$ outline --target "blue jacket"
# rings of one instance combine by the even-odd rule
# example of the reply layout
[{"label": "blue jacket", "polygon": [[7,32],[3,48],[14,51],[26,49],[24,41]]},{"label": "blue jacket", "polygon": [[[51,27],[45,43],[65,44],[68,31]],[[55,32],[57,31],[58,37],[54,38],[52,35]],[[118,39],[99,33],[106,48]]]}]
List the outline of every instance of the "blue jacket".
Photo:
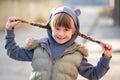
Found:
[{"label": "blue jacket", "polygon": [[[83,58],[78,70],[79,74],[84,77],[90,80],[98,80],[105,75],[108,70],[109,70],[109,66],[110,60],[112,58],[106,58],[103,54],[96,66],[91,65],[93,64],[88,63],[86,58],[85,57]],[[14,30],[6,30],[5,40],[6,38],[5,48],[7,51],[8,56],[16,60],[23,61],[32,61],[34,50],[26,50],[25,48],[19,47],[16,43],[14,39],[15,37]]]}]

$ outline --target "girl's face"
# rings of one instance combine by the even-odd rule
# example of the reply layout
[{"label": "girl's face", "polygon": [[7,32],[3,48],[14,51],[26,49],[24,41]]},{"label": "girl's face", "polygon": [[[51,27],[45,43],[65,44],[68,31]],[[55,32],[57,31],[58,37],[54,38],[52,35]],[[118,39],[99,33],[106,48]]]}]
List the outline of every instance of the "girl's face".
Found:
[{"label": "girl's face", "polygon": [[56,24],[57,25],[53,25],[54,23],[54,19],[56,16],[52,19],[51,24],[52,35],[53,37],[56,41],[57,42],[60,44],[64,44],[65,43],[71,39],[72,35],[74,35],[75,31],[75,28],[73,19],[69,16],[70,20],[69,18],[69,27],[66,27],[66,23],[65,25],[62,25],[60,22],[60,25]]}]

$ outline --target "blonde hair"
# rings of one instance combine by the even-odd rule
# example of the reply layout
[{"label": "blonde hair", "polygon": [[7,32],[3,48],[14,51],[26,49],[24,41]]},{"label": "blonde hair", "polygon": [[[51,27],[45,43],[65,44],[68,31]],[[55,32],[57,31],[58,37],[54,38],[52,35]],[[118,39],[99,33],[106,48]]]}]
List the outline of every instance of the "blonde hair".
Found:
[{"label": "blonde hair", "polygon": [[[68,29],[73,28],[71,27],[76,25],[75,24],[71,16],[70,17],[67,13],[61,12],[63,13],[59,13],[54,16],[50,23],[50,25],[54,26],[55,27],[60,27],[61,26],[65,28],[70,28]],[[72,25],[71,26],[71,21],[73,21],[74,24]]]}]

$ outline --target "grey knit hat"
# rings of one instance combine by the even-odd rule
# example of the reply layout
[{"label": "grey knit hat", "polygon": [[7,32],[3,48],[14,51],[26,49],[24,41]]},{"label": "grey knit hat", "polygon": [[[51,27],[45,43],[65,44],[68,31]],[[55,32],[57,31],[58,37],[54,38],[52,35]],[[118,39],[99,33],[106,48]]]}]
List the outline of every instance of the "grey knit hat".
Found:
[{"label": "grey knit hat", "polygon": [[64,6],[57,8],[53,8],[51,11],[51,15],[48,22],[49,24],[50,22],[54,16],[58,13],[64,12],[71,16],[73,19],[75,23],[77,29],[79,30],[79,22],[78,17],[81,13],[80,9],[73,10],[69,7],[68,6]]}]

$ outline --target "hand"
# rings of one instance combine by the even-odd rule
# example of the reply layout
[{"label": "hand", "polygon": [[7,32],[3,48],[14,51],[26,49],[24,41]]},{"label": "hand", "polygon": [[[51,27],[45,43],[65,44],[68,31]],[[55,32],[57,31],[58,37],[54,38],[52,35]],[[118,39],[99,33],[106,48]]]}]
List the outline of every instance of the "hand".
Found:
[{"label": "hand", "polygon": [[108,58],[110,58],[112,55],[112,46],[107,43],[103,43],[99,44],[102,46],[102,51],[103,49],[104,55]]},{"label": "hand", "polygon": [[7,22],[6,24],[6,28],[7,30],[11,30],[21,21],[17,20],[21,18],[16,17],[9,17]]}]

